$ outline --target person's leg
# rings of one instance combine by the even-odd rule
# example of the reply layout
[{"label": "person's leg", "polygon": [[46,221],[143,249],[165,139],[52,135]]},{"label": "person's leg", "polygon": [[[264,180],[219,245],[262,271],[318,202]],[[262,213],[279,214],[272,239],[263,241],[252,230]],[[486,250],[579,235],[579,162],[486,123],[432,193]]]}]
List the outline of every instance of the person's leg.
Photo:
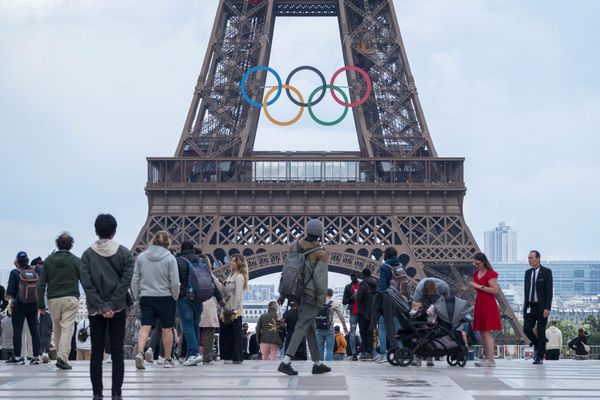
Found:
[{"label": "person's leg", "polygon": [[385,355],[386,355],[387,351],[387,332],[385,324],[384,316],[380,316],[378,325],[379,331],[380,350],[380,354]]},{"label": "person's leg", "polygon": [[23,327],[25,319],[25,314],[20,310],[18,304],[14,309],[11,321],[13,328],[13,342],[14,354],[17,359],[21,357],[22,345],[22,341]]},{"label": "person's leg", "polygon": [[[314,316],[312,322],[309,326],[306,332],[306,340],[311,358],[314,363],[320,363],[322,356],[322,352],[319,352],[316,339],[316,328],[314,322]],[[318,314],[318,310],[316,315]]]},{"label": "person's leg", "polygon": [[[203,310],[203,304],[201,303],[196,303],[198,304],[194,304],[194,320],[193,324],[194,330],[194,335],[196,342],[196,344],[194,350],[195,354],[197,355],[199,354],[200,338],[200,327],[199,327],[201,315]],[[188,350],[189,348],[189,341],[188,343]]]},{"label": "person's leg", "polygon": [[111,391],[112,395],[121,395],[121,390],[124,378],[124,341],[126,325],[126,310],[118,313],[113,318],[108,321],[111,346],[112,372],[112,384]]},{"label": "person's leg", "polygon": [[197,340],[195,340],[194,317],[194,310],[193,305],[190,300],[185,297],[177,301],[177,308],[181,321],[182,333],[185,337],[187,344],[187,354],[181,354],[182,357],[197,356]]},{"label": "person's leg", "polygon": [[524,322],[523,329],[525,334],[529,340],[534,346],[534,348],[537,352],[537,336],[534,332],[533,330],[535,326],[536,320],[536,318],[530,314],[525,313],[524,318]]},{"label": "person's leg", "polygon": [[323,329],[316,329],[316,339],[320,357],[320,359],[325,359],[325,342],[327,334],[327,331]]},{"label": "person's leg", "polygon": [[92,350],[91,349],[90,372],[90,377],[94,395],[102,395],[103,388],[102,375],[102,364],[104,353],[106,329],[107,329],[106,319],[101,316],[89,316],[90,326],[90,335]]},{"label": "person's leg", "polygon": [[[368,336],[370,331],[369,326],[369,321],[362,315],[358,315],[358,321],[361,340],[361,354],[367,355],[367,354],[371,354],[372,350],[372,340],[368,341]],[[368,345],[370,341],[370,346]]]},{"label": "person's leg", "polygon": [[33,311],[26,314],[27,323],[30,331],[32,348],[32,354],[34,358],[41,356],[40,349],[40,340],[38,324],[38,313],[37,309]]},{"label": "person's leg", "polygon": [[172,359],[172,354],[173,332],[173,328],[162,328],[162,341],[165,355],[164,359],[168,360]]},{"label": "person's leg", "polygon": [[[68,361],[71,347],[72,332],[78,309],[78,302],[74,303],[75,297],[65,297],[61,298],[53,299],[53,309],[59,312],[59,316],[55,318],[56,322],[55,324],[58,328],[59,335],[55,336],[55,338],[57,349],[57,357],[62,359],[64,362]],[[54,316],[52,309],[50,310],[54,319]]]},{"label": "person's leg", "polygon": [[481,333],[483,341],[486,359],[488,362],[493,363],[494,361],[494,340],[491,331],[482,331]]},{"label": "person's leg", "polygon": [[139,330],[138,335],[138,340],[137,345],[138,353],[143,353],[144,346],[148,339],[149,333],[150,335],[151,326],[149,325],[142,325]]},{"label": "person's leg", "polygon": [[220,358],[223,360],[232,360],[232,339],[233,341],[231,324],[225,324],[221,323],[219,336]]},{"label": "person's leg", "polygon": [[270,348],[268,343],[260,343],[260,351],[262,355],[262,359],[265,360],[269,360],[270,354]]},{"label": "person's leg", "polygon": [[[48,305],[53,325],[53,332],[56,350],[57,354],[57,358],[63,358],[60,354],[60,340],[62,333],[60,322],[61,313],[60,304],[56,299],[48,299]],[[67,357],[63,359],[67,362]]]},{"label": "person's leg", "polygon": [[286,352],[286,357],[293,358],[300,345],[304,340],[305,336],[308,342],[312,357],[317,361],[322,357],[318,357],[319,349],[317,342],[314,321],[315,317],[319,314],[320,307],[310,305],[303,303],[301,303],[298,313],[298,320],[291,338],[290,343]]},{"label": "person's leg", "polygon": [[271,351],[270,355],[269,360],[275,361],[278,360],[280,347],[276,344],[272,344],[271,347]]},{"label": "person's leg", "polygon": [[232,336],[233,340],[232,353],[232,361],[243,361],[243,347],[242,324],[242,317],[239,317],[231,323],[232,327]]},{"label": "person's leg", "polygon": [[358,323],[358,316],[356,315],[350,315],[350,333],[349,337],[350,341],[350,347],[352,355],[356,355],[357,354],[356,343],[356,331]]},{"label": "person's leg", "polygon": [[335,333],[333,323],[330,328],[326,331],[325,343],[326,343],[325,361],[332,361],[333,359],[333,353],[335,338]]},{"label": "person's leg", "polygon": [[547,326],[548,319],[543,317],[543,315],[539,315],[537,321],[538,342],[538,357],[543,360],[545,352],[547,340],[545,334]]},{"label": "person's leg", "polygon": [[212,361],[215,328],[209,327],[203,327],[202,330],[203,357],[203,362],[207,363]]}]

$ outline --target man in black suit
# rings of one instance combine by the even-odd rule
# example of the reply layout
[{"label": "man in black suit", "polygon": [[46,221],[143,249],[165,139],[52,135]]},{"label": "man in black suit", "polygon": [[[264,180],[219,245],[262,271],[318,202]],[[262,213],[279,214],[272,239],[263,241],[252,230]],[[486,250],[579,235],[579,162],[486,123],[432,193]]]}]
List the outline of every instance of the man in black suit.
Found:
[{"label": "man in black suit", "polygon": [[[525,298],[523,311],[524,315],[524,332],[534,346],[535,354],[535,358],[533,364],[543,364],[543,360],[547,341],[545,334],[548,317],[551,311],[551,307],[553,294],[553,286],[552,271],[541,265],[540,254],[537,250],[532,250],[528,256],[528,263],[532,267],[525,272],[524,286]],[[537,334],[533,332],[537,324],[536,330]]]}]

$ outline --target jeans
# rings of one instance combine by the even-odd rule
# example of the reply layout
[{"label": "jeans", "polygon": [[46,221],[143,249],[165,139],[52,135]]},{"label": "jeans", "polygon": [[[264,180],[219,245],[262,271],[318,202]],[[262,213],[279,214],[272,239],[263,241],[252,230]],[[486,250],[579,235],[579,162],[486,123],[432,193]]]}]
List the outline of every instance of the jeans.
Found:
[{"label": "jeans", "polygon": [[203,307],[203,303],[194,303],[185,297],[177,300],[177,307],[181,321],[182,328],[187,344],[187,357],[192,356],[198,356],[199,340],[199,323]]},{"label": "jeans", "polygon": [[333,351],[335,338],[334,327],[333,325],[326,329],[317,329],[316,332],[317,344],[319,349],[319,353],[322,358],[325,350],[325,356],[324,360],[329,361],[333,360]]},{"label": "jeans", "polygon": [[121,395],[121,390],[124,378],[124,340],[126,324],[126,311],[122,311],[115,314],[113,318],[105,318],[99,315],[94,315],[89,317],[90,323],[91,350],[90,375],[94,395],[101,395],[103,390],[102,373],[102,363],[104,355],[105,341],[108,334],[110,342],[110,351],[112,363],[112,395]]},{"label": "jeans", "polygon": [[356,343],[356,331],[358,323],[358,315],[350,315],[349,321],[350,323],[350,330],[349,337],[350,347],[352,355],[356,355],[357,354]]},{"label": "jeans", "polygon": [[[380,315],[379,324],[379,332],[380,350],[380,354],[387,354],[387,330],[385,324],[384,317]],[[400,328],[400,323],[398,318],[394,317],[394,323],[395,329],[397,332]],[[402,344],[396,339],[396,348],[401,348]]]}]

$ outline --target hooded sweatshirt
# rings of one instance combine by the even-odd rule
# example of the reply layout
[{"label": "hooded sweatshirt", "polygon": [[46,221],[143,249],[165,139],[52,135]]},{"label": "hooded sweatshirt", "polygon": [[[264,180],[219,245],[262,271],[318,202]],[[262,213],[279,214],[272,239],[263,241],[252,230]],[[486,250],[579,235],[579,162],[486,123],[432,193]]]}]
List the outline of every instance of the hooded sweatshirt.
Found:
[{"label": "hooded sweatshirt", "polygon": [[79,298],[80,263],[80,259],[67,250],[59,250],[45,259],[43,268],[39,277],[37,289],[38,304],[38,308],[42,309],[46,308],[44,296],[47,290],[47,298],[52,299],[70,296]]},{"label": "hooded sweatshirt", "polygon": [[134,262],[131,252],[123,246],[119,245],[116,241],[108,239],[100,239],[84,252],[81,258],[81,283],[86,295],[86,302],[89,316],[110,311],[120,311],[127,308],[127,293],[130,285],[133,272]]},{"label": "hooded sweatshirt", "polygon": [[135,263],[135,267],[131,284],[132,292],[135,299],[142,297],[163,297],[172,296],[175,301],[179,297],[180,286],[179,275],[176,258],[165,248],[160,246],[152,245],[145,251],[139,255]]}]

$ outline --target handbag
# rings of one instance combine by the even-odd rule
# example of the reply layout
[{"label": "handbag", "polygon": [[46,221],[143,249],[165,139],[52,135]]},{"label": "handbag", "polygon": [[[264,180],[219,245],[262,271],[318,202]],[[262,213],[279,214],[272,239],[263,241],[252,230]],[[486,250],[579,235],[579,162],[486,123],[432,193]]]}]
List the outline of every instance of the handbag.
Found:
[{"label": "handbag", "polygon": [[588,354],[591,350],[590,346],[583,342],[581,342],[585,351],[586,351]]}]

